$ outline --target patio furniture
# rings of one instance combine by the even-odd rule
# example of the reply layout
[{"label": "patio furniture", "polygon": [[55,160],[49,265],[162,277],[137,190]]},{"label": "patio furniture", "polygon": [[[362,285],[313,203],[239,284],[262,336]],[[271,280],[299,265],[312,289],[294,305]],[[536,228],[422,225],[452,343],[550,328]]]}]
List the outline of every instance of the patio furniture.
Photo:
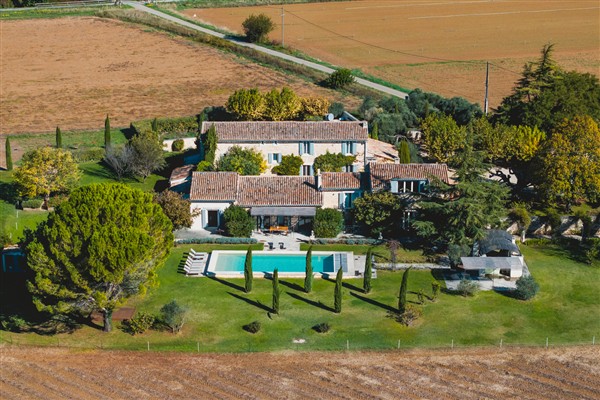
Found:
[{"label": "patio furniture", "polygon": [[280,233],[286,235],[287,235],[289,229],[288,226],[272,226],[269,228],[269,232],[274,233]]},{"label": "patio furniture", "polygon": [[268,242],[269,250],[274,250],[274,243],[272,242]]},{"label": "patio furniture", "polygon": [[286,249],[284,242],[279,242],[279,248],[282,250]]}]

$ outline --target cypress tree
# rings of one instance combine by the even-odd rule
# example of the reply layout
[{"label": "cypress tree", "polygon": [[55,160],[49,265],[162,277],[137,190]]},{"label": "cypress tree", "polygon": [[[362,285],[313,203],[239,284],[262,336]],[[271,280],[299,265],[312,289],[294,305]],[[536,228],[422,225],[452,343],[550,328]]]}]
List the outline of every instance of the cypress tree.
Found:
[{"label": "cypress tree", "polygon": [[406,309],[406,302],[407,284],[409,272],[412,267],[409,267],[403,274],[400,290],[399,297],[398,309],[400,313],[404,313]]},{"label": "cypress tree", "polygon": [[411,162],[411,157],[409,145],[407,141],[405,140],[404,140],[400,142],[399,149],[399,162],[402,164],[407,164]]},{"label": "cypress tree", "polygon": [[158,123],[157,118],[152,119],[151,128],[153,132],[158,133]]},{"label": "cypress tree", "polygon": [[250,247],[249,246],[246,256],[244,268],[245,287],[245,291],[246,293],[250,293],[252,289],[253,280],[252,261],[252,248]]},{"label": "cypress tree", "polygon": [[58,148],[62,148],[62,134],[60,129],[57,125],[56,132],[56,147]]},{"label": "cypress tree", "polygon": [[375,123],[372,129],[371,134],[371,138],[377,140],[378,140],[378,123]]},{"label": "cypress tree", "polygon": [[10,141],[9,137],[7,137],[5,143],[6,164],[6,169],[10,172],[13,168],[12,156],[11,149]]},{"label": "cypress tree", "polygon": [[312,289],[313,276],[312,261],[312,246],[310,246],[308,251],[306,255],[306,265],[305,272],[304,289],[306,293],[310,293]]},{"label": "cypress tree", "polygon": [[341,313],[342,307],[342,275],[343,273],[342,268],[339,268],[336,276],[336,280],[334,292],[334,309],[335,313]]},{"label": "cypress tree", "polygon": [[363,276],[363,289],[364,293],[369,293],[371,290],[372,265],[372,250],[370,247],[367,252],[365,268]]},{"label": "cypress tree", "polygon": [[280,300],[280,294],[278,276],[278,269],[273,270],[272,285],[273,290],[272,297],[272,310],[274,314],[279,314],[280,303],[279,298]]},{"label": "cypress tree", "polygon": [[105,120],[104,140],[105,149],[108,149],[111,145],[111,138],[110,121],[108,113]]}]

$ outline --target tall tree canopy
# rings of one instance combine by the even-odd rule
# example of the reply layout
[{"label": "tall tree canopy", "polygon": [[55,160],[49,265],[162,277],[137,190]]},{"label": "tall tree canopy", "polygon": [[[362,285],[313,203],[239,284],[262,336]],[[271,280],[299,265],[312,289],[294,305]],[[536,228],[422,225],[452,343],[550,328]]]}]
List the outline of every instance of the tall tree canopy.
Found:
[{"label": "tall tree canopy", "polygon": [[68,191],[74,187],[80,178],[80,174],[79,169],[70,152],[60,149],[48,147],[42,147],[28,152],[23,155],[20,167],[17,168],[14,174],[14,179],[18,186],[21,195],[30,197],[43,196],[47,200],[52,193]]},{"label": "tall tree canopy", "polygon": [[112,310],[129,296],[144,292],[153,281],[156,268],[166,259],[173,244],[172,224],[162,211],[160,206],[152,201],[152,195],[120,184],[95,184],[74,189],[67,201],[63,203],[43,222],[39,224],[35,231],[28,231],[23,243],[27,264],[32,273],[27,286],[32,295],[34,303],[38,310],[56,314],[102,312],[104,316],[104,331],[110,331]]},{"label": "tall tree canopy", "polygon": [[244,120],[257,120],[261,119],[266,108],[264,96],[260,93],[258,89],[254,88],[252,89],[240,89],[236,91],[229,97],[225,107],[228,112],[234,115],[239,119]]},{"label": "tall tree canopy", "polygon": [[274,121],[292,120],[298,116],[302,109],[302,103],[300,98],[291,89],[284,87],[279,92],[276,88],[264,95],[265,107],[263,114],[263,118]]},{"label": "tall tree canopy", "polygon": [[166,190],[162,192],[154,194],[154,201],[161,206],[164,213],[171,221],[174,229],[190,228],[192,224],[192,215],[190,207],[190,201],[183,198],[182,194],[170,190]]},{"label": "tall tree canopy", "polygon": [[393,236],[398,234],[398,225],[401,218],[403,207],[399,197],[387,191],[381,191],[373,193],[366,193],[361,197],[354,201],[354,217],[357,222],[363,225],[372,236],[376,236],[381,233],[387,236]]},{"label": "tall tree canopy", "polygon": [[563,205],[568,207],[577,201],[581,200],[596,203],[600,202],[600,131],[596,122],[590,116],[583,116],[564,121],[555,128],[550,139],[546,143],[542,151],[542,167],[540,177],[540,189],[547,203]]},{"label": "tall tree canopy", "polygon": [[430,115],[422,121],[421,125],[423,133],[423,141],[427,149],[429,157],[438,162],[447,163],[452,162],[456,152],[461,149],[464,144],[466,135],[465,127],[457,125],[456,121],[451,116],[441,115]]},{"label": "tall tree canopy", "polygon": [[522,76],[518,82],[512,94],[504,99],[494,115],[494,121],[512,125],[536,126],[546,132],[550,132],[566,118],[572,118],[579,115],[590,115],[595,121],[600,121],[600,84],[597,76],[589,74],[584,74],[572,71],[568,73],[559,67],[552,57],[554,46],[550,44],[543,47],[540,57],[537,61],[527,63],[523,69]]}]

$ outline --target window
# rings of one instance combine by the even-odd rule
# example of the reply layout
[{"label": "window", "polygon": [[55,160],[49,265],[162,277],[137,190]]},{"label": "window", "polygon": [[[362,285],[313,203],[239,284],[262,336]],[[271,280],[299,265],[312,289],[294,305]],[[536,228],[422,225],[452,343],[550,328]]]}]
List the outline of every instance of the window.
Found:
[{"label": "window", "polygon": [[282,157],[281,153],[268,153],[268,164],[281,163],[281,159]]},{"label": "window", "polygon": [[358,166],[352,165],[347,165],[343,167],[343,172],[357,172]]},{"label": "window", "polygon": [[341,153],[345,155],[347,154],[351,154],[353,155],[357,154],[357,149],[356,142],[352,142],[348,141],[349,142],[342,142],[342,148]]},{"label": "window", "polygon": [[357,193],[339,193],[338,198],[338,204],[340,209],[348,209],[352,208],[353,204],[353,200],[357,197]]},{"label": "window", "polygon": [[313,166],[311,165],[303,165],[302,168],[302,175],[305,176],[311,176],[314,174],[313,171]]},{"label": "window", "polygon": [[307,154],[309,155],[313,155],[314,153],[314,143],[312,142],[299,142],[299,155]]}]

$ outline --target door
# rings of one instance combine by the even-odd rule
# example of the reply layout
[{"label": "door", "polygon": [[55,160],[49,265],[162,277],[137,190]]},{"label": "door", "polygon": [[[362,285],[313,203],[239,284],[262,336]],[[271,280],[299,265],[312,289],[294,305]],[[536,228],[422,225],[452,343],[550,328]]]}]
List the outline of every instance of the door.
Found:
[{"label": "door", "polygon": [[209,210],[208,213],[208,221],[207,226],[210,227],[217,227],[218,225],[218,211],[214,210],[216,211]]}]

